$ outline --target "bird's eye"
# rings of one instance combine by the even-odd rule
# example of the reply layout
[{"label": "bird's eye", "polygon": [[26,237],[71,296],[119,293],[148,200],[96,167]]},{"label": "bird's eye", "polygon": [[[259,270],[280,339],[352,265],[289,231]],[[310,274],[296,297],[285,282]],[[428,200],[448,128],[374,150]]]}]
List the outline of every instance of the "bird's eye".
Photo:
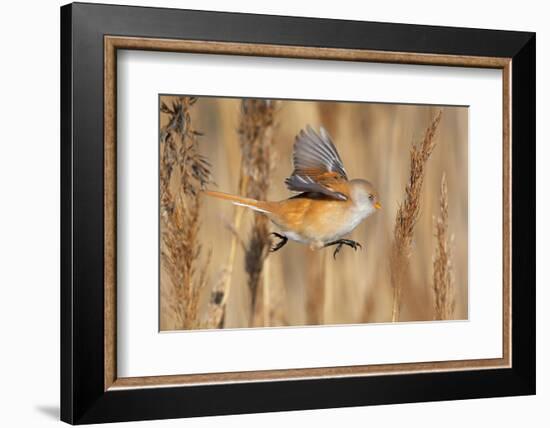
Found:
[{"label": "bird's eye", "polygon": [[369,200],[373,201],[372,200],[374,199],[374,195],[372,194],[369,195]]}]

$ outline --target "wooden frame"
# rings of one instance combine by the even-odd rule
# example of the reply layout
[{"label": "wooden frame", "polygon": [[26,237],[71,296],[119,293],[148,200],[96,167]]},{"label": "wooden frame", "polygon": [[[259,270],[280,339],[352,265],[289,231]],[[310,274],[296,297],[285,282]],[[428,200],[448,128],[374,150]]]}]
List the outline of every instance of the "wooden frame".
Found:
[{"label": "wooden frame", "polygon": [[[524,33],[279,17],[187,11],[96,5],[72,4],[62,9],[62,420],[77,423],[340,406],[534,393],[534,257],[527,261],[521,254],[534,254],[534,34]],[[116,378],[116,49],[125,49],[418,64],[496,68],[503,71],[503,274],[503,358],[493,359],[302,369],[135,378]],[[271,400],[247,406],[245,398],[267,390]],[[104,15],[128,17],[111,28],[101,20]],[[223,33],[226,23],[240,21],[233,35]],[[284,25],[293,38],[282,40],[276,29]],[[88,43],[94,49],[77,57],[73,53]],[[202,398],[207,394],[221,404],[213,409]],[[523,150],[512,143],[516,135],[522,135]],[[409,384],[415,395],[402,390],[403,383]],[[421,35],[432,42],[415,45]],[[163,403],[164,412],[146,402]],[[513,202],[525,208],[512,214]],[[138,26],[146,16],[150,29]],[[92,211],[97,217],[91,220],[82,210]],[[480,36],[488,43],[477,45]],[[344,27],[350,35],[341,37]],[[95,356],[86,355],[91,347]],[[261,25],[262,32],[251,31]],[[393,40],[383,38],[391,32]]]},{"label": "wooden frame", "polygon": [[[278,46],[274,45],[124,37],[116,36],[105,36],[105,173],[105,380],[105,389],[147,386],[238,382],[280,379],[327,378],[381,374],[508,367],[511,363],[510,344],[511,321],[510,316],[510,260],[511,239],[509,227],[511,210],[510,200],[511,184],[510,175],[511,169],[509,152],[510,148],[510,58],[415,54],[343,49],[332,49],[309,47]],[[487,359],[401,364],[335,367],[207,374],[125,378],[116,378],[116,349],[115,342],[116,320],[116,280],[115,276],[116,244],[116,105],[115,101],[116,87],[116,49],[131,49],[193,53],[245,55],[294,58],[304,58],[416,64],[467,66],[502,69],[503,74],[503,169],[504,173],[503,264],[504,275],[503,288],[503,357],[499,359]]]}]

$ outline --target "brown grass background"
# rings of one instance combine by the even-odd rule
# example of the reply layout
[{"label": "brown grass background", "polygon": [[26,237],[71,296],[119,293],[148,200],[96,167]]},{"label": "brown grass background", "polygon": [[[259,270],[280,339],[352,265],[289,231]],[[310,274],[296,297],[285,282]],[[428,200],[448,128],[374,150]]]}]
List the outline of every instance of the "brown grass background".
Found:
[{"label": "brown grass background", "polygon": [[[468,311],[468,108],[454,107],[358,103],[278,100],[274,117],[273,142],[274,169],[270,178],[268,198],[276,200],[292,196],[282,181],[292,172],[291,155],[295,135],[308,124],[317,129],[323,125],[333,138],[350,178],[366,178],[376,186],[383,208],[361,224],[350,237],[363,245],[363,250],[355,252],[346,246],[333,260],[331,248],[312,252],[306,246],[291,241],[281,250],[268,256],[269,296],[270,312],[262,325],[271,326],[290,326],[391,321],[393,292],[390,280],[390,252],[397,209],[403,198],[409,174],[411,144],[421,141],[428,126],[440,110],[443,114],[435,136],[436,145],[426,167],[419,216],[415,229],[410,260],[410,274],[401,295],[400,321],[435,320],[434,275],[434,257],[438,243],[435,234],[440,208],[441,179],[445,173],[448,198],[448,225],[454,294],[454,309],[450,319],[466,319]],[[241,154],[238,130],[241,112],[241,99],[200,97],[189,111],[194,129],[203,133],[198,139],[198,151],[211,162],[213,189],[238,194]],[[245,210],[224,201],[203,197],[201,202],[199,239],[202,248],[201,257],[210,259],[206,269],[206,286],[201,291],[198,314],[206,318],[212,289],[224,274],[234,231],[230,229],[236,210]],[[249,327],[250,298],[244,266],[244,250],[239,242],[231,271],[231,287],[225,306],[224,328]],[[174,287],[161,262],[160,289],[160,330],[182,329],[174,300]],[[248,242],[254,213],[246,209],[237,235],[242,243]],[[160,112],[161,129],[168,123],[168,114]],[[161,96],[161,102],[170,103],[177,97]],[[175,182],[171,191],[179,191]]]}]

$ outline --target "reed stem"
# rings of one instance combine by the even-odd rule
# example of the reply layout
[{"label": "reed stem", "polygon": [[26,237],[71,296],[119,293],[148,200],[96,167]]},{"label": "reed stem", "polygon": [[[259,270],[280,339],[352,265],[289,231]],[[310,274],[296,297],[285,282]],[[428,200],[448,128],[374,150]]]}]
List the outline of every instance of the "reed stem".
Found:
[{"label": "reed stem", "polygon": [[398,322],[400,314],[400,307],[402,290],[409,278],[410,272],[410,259],[415,226],[420,214],[421,199],[426,165],[429,158],[435,147],[435,134],[441,119],[442,112],[439,111],[426,130],[423,140],[418,144],[413,144],[410,153],[410,170],[409,179],[405,189],[405,196],[397,211],[394,230],[394,236],[391,248],[390,259],[390,280],[393,290],[392,312],[391,316],[392,322]]},{"label": "reed stem", "polygon": [[161,131],[160,204],[161,240],[161,268],[165,270],[172,284],[174,301],[173,308],[177,322],[177,328],[190,329],[200,326],[198,309],[200,294],[207,284],[207,271],[210,260],[210,251],[204,260],[201,256],[201,245],[199,239],[201,200],[201,191],[211,182],[210,165],[206,158],[199,154],[198,146],[200,133],[193,128],[190,112],[197,99],[193,97],[177,97],[169,107],[164,101],[161,105],[161,112],[169,115],[169,122]]},{"label": "reed stem", "polygon": [[[239,130],[243,173],[247,178],[246,186],[244,194],[248,197],[259,200],[266,200],[270,184],[270,175],[273,168],[272,148],[273,140],[272,136],[274,123],[275,104],[272,100],[250,99],[244,99],[241,104],[241,116]],[[248,278],[248,286],[250,294],[250,325],[256,325],[269,315],[269,308],[263,308],[268,314],[262,318],[257,315],[257,306],[259,294],[269,292],[267,288],[269,284],[264,273],[264,266],[271,244],[269,237],[269,221],[264,215],[254,215],[251,233],[245,253],[245,268]]]},{"label": "reed stem", "polygon": [[443,173],[441,181],[440,198],[439,202],[440,212],[435,224],[436,247],[433,262],[433,280],[434,306],[434,319],[439,320],[445,320],[452,319],[455,306],[455,300],[452,270],[452,255],[450,249],[450,241],[448,231],[448,197],[446,177]]}]

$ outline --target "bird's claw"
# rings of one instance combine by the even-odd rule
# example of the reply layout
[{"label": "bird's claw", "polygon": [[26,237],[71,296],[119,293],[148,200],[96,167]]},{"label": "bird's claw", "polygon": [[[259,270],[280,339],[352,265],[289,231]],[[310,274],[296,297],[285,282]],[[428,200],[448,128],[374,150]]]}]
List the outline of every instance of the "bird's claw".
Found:
[{"label": "bird's claw", "polygon": [[353,251],[357,251],[357,249],[361,249],[363,248],[361,244],[359,242],[351,240],[346,239],[342,239],[337,241],[331,242],[325,245],[326,246],[335,245],[337,246],[333,254],[333,258],[336,259],[336,256],[340,251],[343,245],[345,245],[349,246],[355,250]]},{"label": "bird's claw", "polygon": [[275,235],[278,239],[279,237],[280,241],[272,247],[270,248],[270,252],[275,252],[282,248],[287,242],[288,240],[289,239],[285,236],[275,232],[273,232],[269,234],[271,235]]},{"label": "bird's claw", "polygon": [[339,243],[336,248],[333,254],[333,258],[335,261],[336,257],[336,256],[341,249],[343,245],[342,243]]}]

